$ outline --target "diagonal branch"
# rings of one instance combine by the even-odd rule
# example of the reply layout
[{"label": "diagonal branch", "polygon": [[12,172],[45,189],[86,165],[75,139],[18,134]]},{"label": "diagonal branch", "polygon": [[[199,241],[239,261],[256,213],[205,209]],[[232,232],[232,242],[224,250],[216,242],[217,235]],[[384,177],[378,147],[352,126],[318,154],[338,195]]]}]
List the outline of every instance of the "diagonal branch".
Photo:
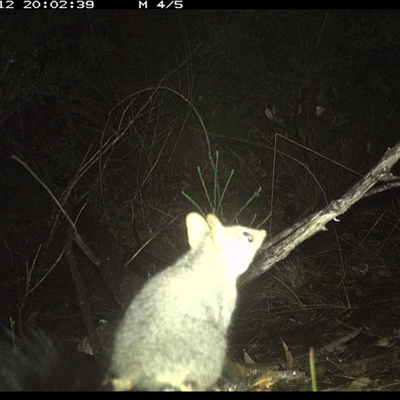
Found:
[{"label": "diagonal branch", "polygon": [[[318,232],[323,230],[327,230],[326,225],[329,221],[334,220],[340,215],[345,213],[350,207],[361,199],[388,189],[400,186],[400,178],[393,175],[390,170],[400,157],[400,142],[393,147],[388,149],[378,164],[374,167],[358,182],[353,186],[339,199],[333,201],[320,211],[303,219],[281,233],[275,236],[265,243],[262,248],[260,257],[261,263],[249,270],[242,278],[240,282],[241,285],[246,284],[257,278],[279,261],[287,257],[291,251],[304,241]],[[377,185],[380,181],[382,185]]]}]

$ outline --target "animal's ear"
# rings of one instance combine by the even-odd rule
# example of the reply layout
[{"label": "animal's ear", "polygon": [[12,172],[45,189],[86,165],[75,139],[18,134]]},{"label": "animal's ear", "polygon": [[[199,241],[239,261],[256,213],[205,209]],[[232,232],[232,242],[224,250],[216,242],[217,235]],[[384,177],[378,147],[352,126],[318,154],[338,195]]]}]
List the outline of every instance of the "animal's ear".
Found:
[{"label": "animal's ear", "polygon": [[188,239],[191,249],[196,249],[202,241],[205,234],[209,232],[210,228],[206,221],[200,214],[195,213],[191,213],[187,215],[186,220]]},{"label": "animal's ear", "polygon": [[216,216],[212,214],[208,214],[207,217],[207,222],[214,238],[222,238],[224,235],[224,227]]}]

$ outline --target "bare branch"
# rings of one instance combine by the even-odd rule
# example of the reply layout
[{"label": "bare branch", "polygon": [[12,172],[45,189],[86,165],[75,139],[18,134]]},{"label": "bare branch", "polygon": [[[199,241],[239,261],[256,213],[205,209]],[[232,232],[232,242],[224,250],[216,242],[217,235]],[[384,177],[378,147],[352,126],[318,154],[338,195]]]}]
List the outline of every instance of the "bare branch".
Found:
[{"label": "bare branch", "polygon": [[[291,251],[304,241],[318,232],[326,229],[326,224],[332,220],[336,220],[338,216],[345,213],[350,207],[361,199],[369,196],[400,185],[400,178],[393,175],[390,170],[400,157],[400,142],[393,147],[388,149],[376,166],[357,183],[352,187],[339,199],[333,201],[320,211],[300,221],[280,234],[272,238],[263,245],[261,252],[261,263],[257,265],[257,268],[252,268],[242,278],[240,284],[246,284],[260,276],[279,261],[287,257]],[[378,182],[385,182],[379,186],[374,187]]]}]

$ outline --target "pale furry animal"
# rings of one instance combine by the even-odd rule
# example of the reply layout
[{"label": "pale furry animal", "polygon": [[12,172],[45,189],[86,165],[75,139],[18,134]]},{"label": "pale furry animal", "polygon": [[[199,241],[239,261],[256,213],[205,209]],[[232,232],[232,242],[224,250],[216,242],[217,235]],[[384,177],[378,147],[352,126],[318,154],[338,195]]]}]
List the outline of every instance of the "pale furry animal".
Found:
[{"label": "pale furry animal", "polygon": [[190,213],[186,219],[188,238],[191,249],[171,266],[149,279],[129,307],[123,319],[115,338],[115,346],[111,361],[110,378],[116,390],[142,389],[147,390],[205,390],[214,384],[221,375],[227,346],[226,335],[236,303],[237,292],[236,283],[238,276],[246,271],[266,236],[265,230],[256,230],[240,226],[224,227],[215,215],[209,214],[206,219],[196,213]]}]

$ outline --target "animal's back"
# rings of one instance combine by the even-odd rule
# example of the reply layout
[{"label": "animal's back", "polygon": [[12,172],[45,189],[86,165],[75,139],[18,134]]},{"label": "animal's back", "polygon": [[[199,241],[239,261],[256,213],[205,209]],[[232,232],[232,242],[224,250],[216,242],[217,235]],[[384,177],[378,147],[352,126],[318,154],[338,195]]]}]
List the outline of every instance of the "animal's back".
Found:
[{"label": "animal's back", "polygon": [[127,387],[123,380],[121,390],[135,386],[139,389],[156,390],[170,387],[178,390],[184,385],[192,385],[199,390],[206,389],[214,383],[221,373],[226,349],[226,328],[230,321],[221,321],[220,311],[215,309],[215,304],[220,304],[217,295],[225,296],[224,304],[233,305],[236,295],[235,282],[232,282],[231,288],[224,287],[225,294],[215,286],[216,281],[208,279],[191,268],[186,262],[190,261],[190,257],[186,257],[177,264],[163,271],[149,281],[135,299],[129,308],[116,338],[117,344],[113,358],[118,361],[115,365],[123,376],[129,376]]},{"label": "animal's back", "polygon": [[[190,388],[196,390],[208,389],[221,376],[226,350],[226,334],[230,323],[236,300],[236,279],[238,274],[228,273],[229,263],[224,258],[218,234],[196,213],[193,221],[187,221],[189,239],[192,249],[172,266],[161,272],[149,280],[133,301],[126,313],[115,339],[115,348],[112,360],[113,383],[116,389],[125,390],[132,388],[152,390]],[[261,232],[255,244],[256,248],[249,260],[248,265],[265,236],[265,232],[249,230],[255,233]],[[220,232],[224,237],[231,233],[230,228],[223,228],[215,216],[211,223],[219,224]],[[233,241],[239,248],[241,243],[234,237]],[[191,227],[190,222],[195,224]]]}]

